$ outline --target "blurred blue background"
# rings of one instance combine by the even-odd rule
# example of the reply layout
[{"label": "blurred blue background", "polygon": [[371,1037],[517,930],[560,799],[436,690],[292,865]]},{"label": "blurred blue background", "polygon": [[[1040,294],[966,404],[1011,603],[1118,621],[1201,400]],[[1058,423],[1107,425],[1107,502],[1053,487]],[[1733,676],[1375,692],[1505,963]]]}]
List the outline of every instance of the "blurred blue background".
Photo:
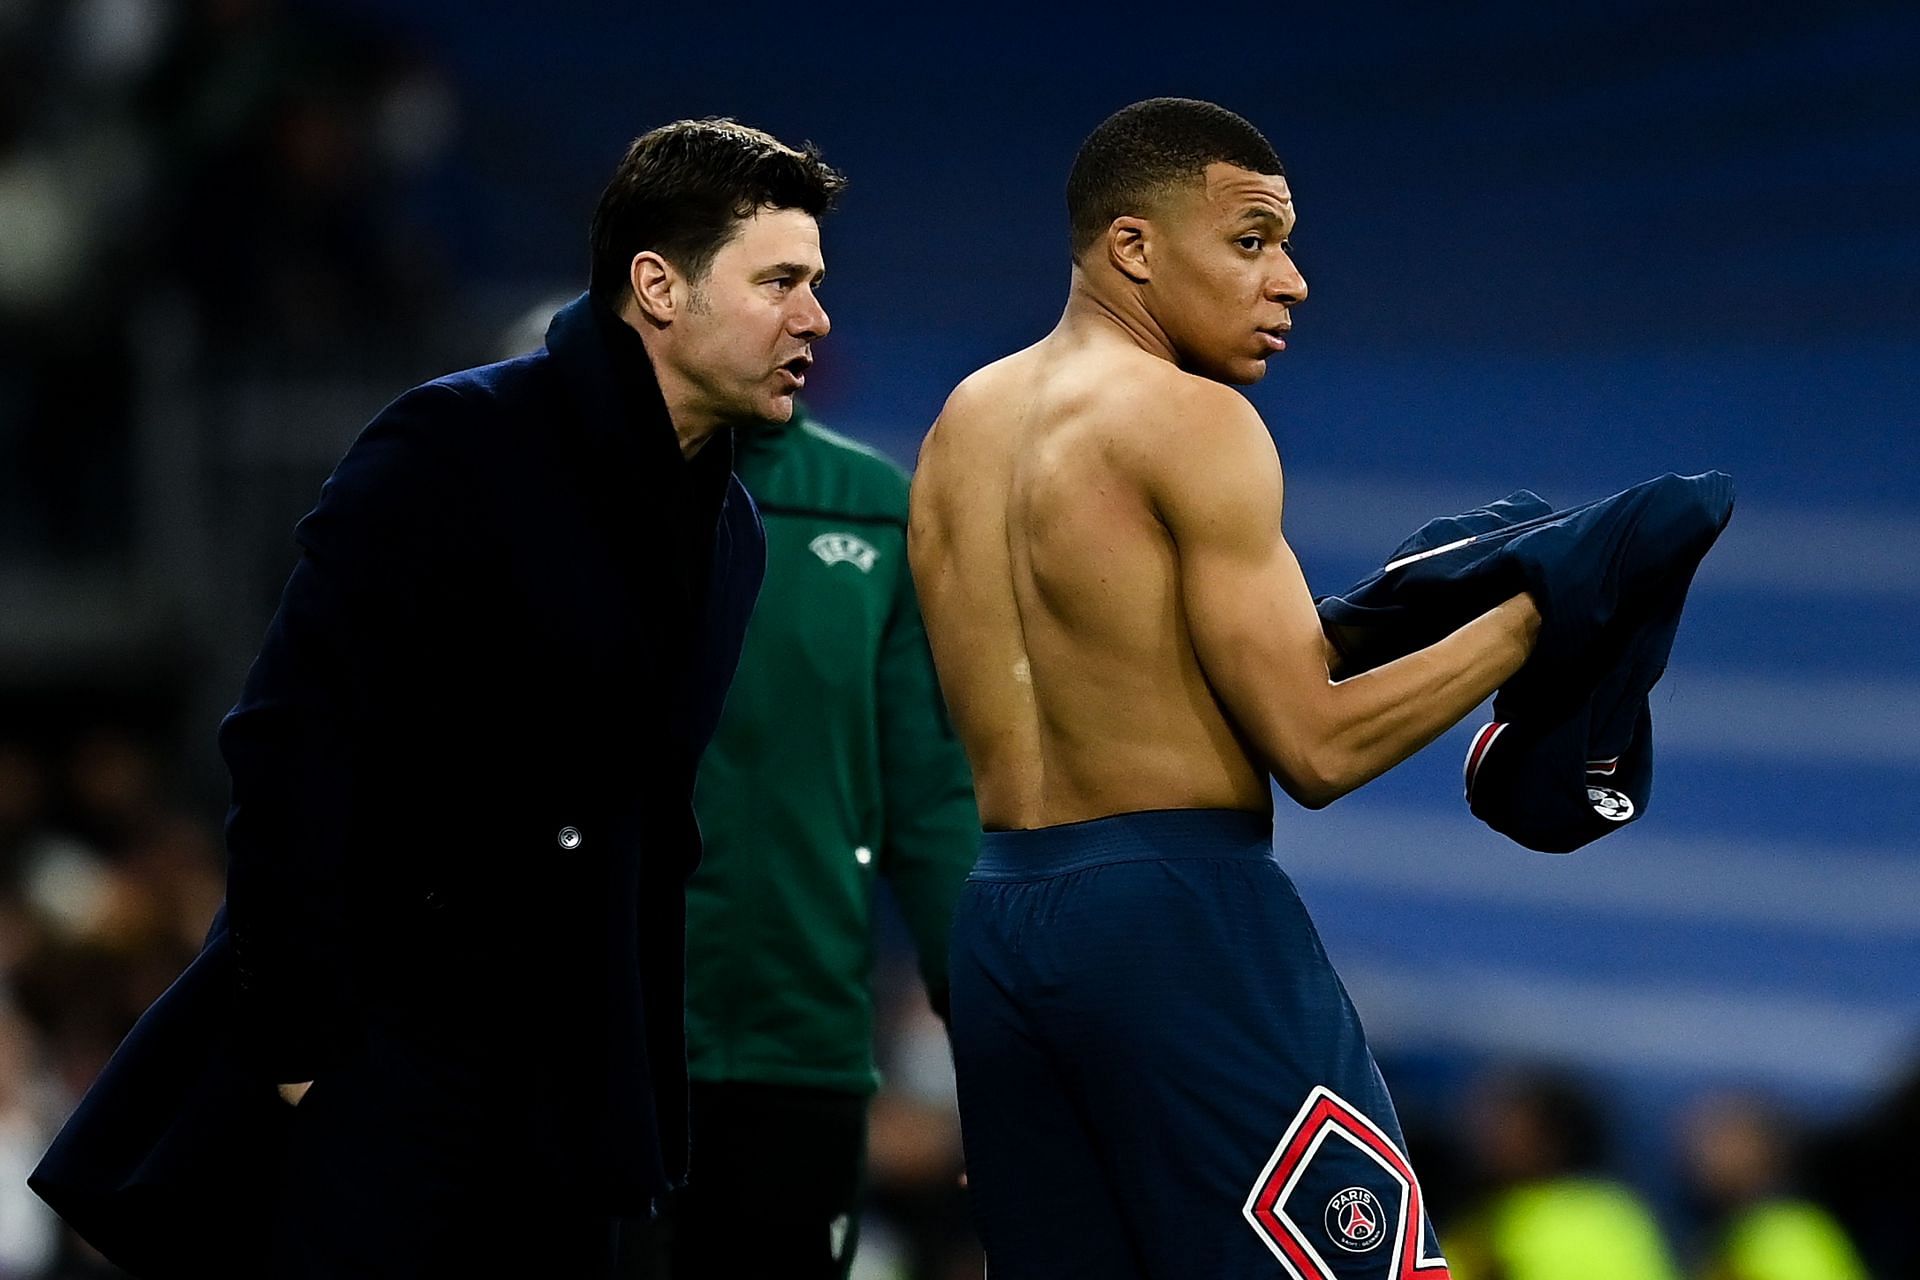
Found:
[{"label": "blurred blue background", "polygon": [[[64,1095],[77,1089],[204,920],[224,781],[211,743],[293,556],[289,528],[363,420],[409,383],[539,342],[537,316],[584,285],[586,216],[628,138],[669,118],[724,113],[819,147],[853,182],[825,237],[833,330],[809,383],[815,413],[907,462],[953,383],[1052,326],[1068,281],[1062,187],[1076,145],[1111,109],[1156,93],[1214,98],[1261,125],[1286,161],[1300,214],[1295,253],[1312,287],[1287,352],[1252,393],[1288,465],[1288,532],[1318,592],[1359,579],[1419,522],[1526,486],[1565,506],[1665,471],[1729,470],[1741,489],[1734,521],[1701,572],[1655,710],[1659,776],[1647,819],[1567,859],[1519,850],[1474,822],[1458,794],[1469,722],[1389,777],[1317,815],[1283,810],[1278,838],[1417,1128],[1440,1130],[1488,1064],[1550,1061],[1579,1071],[1618,1119],[1616,1165],[1677,1216],[1676,1118],[1707,1091],[1761,1090],[1813,1127],[1871,1126],[1920,1057],[1920,529],[1920,10],[1911,5],[1615,3],[1047,11],[1038,6],[838,12],[789,8],[399,0],[3,0],[0,23],[0,844],[8,853],[8,981]],[[120,995],[95,1009],[62,977],[104,936]]]}]

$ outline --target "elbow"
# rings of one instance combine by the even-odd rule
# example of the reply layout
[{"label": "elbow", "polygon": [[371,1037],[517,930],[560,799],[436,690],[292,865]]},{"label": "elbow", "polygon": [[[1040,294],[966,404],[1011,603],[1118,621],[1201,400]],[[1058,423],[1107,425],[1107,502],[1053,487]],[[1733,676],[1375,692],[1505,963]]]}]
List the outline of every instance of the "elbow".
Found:
[{"label": "elbow", "polygon": [[1260,737],[1266,748],[1272,774],[1283,791],[1298,804],[1311,810],[1321,810],[1368,780],[1363,744],[1338,702],[1338,686],[1328,682],[1325,697],[1316,698],[1299,693],[1285,715],[1267,720]]},{"label": "elbow", "polygon": [[1302,807],[1311,811],[1318,811],[1324,809],[1345,792],[1330,786],[1317,786],[1310,788],[1286,787],[1283,783],[1283,788],[1294,801]]},{"label": "elbow", "polygon": [[1283,791],[1300,806],[1309,810],[1316,811],[1324,809],[1352,789],[1332,782],[1320,781],[1306,783],[1281,777],[1279,781]]},{"label": "elbow", "polygon": [[1329,748],[1297,754],[1274,769],[1274,776],[1283,791],[1296,803],[1310,810],[1322,810],[1358,786],[1362,778],[1338,753]]}]

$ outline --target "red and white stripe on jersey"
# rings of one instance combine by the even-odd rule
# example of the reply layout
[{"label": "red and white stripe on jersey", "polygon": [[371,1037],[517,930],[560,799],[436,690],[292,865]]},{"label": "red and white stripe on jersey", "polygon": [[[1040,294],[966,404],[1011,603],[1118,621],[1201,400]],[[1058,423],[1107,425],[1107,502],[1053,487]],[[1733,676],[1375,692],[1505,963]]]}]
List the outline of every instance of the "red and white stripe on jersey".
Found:
[{"label": "red and white stripe on jersey", "polygon": [[1471,802],[1474,784],[1478,772],[1489,750],[1494,742],[1507,727],[1506,722],[1489,722],[1475,734],[1466,757],[1464,772],[1464,782],[1467,801]]}]

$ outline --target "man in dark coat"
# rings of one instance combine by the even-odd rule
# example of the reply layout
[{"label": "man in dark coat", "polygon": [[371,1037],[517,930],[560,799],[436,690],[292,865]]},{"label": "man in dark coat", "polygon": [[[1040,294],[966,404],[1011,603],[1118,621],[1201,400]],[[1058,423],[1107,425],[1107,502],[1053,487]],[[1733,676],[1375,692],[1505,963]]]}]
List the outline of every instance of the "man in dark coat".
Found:
[{"label": "man in dark coat", "polygon": [[[96,1242],[140,1272],[317,1276],[599,1275],[610,1267],[616,1219],[640,1215],[685,1173],[684,884],[701,852],[690,799],[698,761],[715,725],[765,565],[764,535],[750,500],[731,473],[733,425],[786,419],[828,319],[814,293],[822,272],[818,223],[843,181],[816,156],[729,121],[679,121],[636,139],[603,195],[592,226],[592,291],[556,315],[542,351],[416,387],[380,413],[343,460],[296,534],[303,553],[220,743],[233,775],[228,908],[203,961],[144,1020],[39,1171],[35,1184]],[[167,1187],[204,1174],[241,1220],[227,1240],[170,1241]],[[139,1098],[161,1074],[178,1096],[164,1127],[152,1122],[165,1097]],[[272,1259],[223,1259],[235,1238],[263,1241]],[[220,1140],[268,1154],[221,1170]],[[153,1136],[127,1151],[128,1117],[145,1111]],[[248,1091],[270,1103],[252,1124],[232,1119]],[[215,1038],[183,1059],[169,1035]],[[194,1010],[169,1027],[166,1000]]]}]

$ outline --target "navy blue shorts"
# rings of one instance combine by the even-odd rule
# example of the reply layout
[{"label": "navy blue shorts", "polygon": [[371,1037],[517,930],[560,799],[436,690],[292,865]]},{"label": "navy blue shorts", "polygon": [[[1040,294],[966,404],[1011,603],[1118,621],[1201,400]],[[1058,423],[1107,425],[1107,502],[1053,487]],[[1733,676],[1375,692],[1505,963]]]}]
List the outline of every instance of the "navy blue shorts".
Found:
[{"label": "navy blue shorts", "polygon": [[1354,1011],[1295,890],[1273,856],[1269,818],[1239,811],[1166,809],[1029,831],[990,832],[960,900],[952,937],[952,1033],[970,1189],[993,1280],[1276,1277],[1442,1280],[1447,1276],[1391,1104]]}]

